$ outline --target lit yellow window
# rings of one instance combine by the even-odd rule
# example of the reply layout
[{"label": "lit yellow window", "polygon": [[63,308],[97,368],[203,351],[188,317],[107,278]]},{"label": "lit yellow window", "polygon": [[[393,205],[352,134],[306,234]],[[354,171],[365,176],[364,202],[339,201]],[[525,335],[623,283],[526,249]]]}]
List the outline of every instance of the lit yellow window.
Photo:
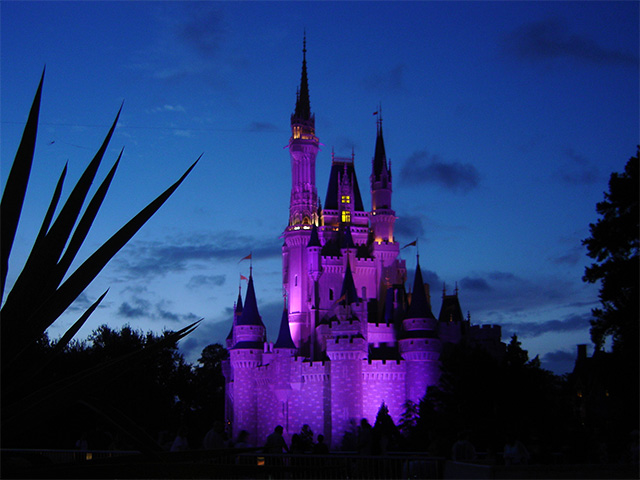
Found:
[{"label": "lit yellow window", "polygon": [[342,211],[342,222],[350,222],[351,215],[349,211]]},{"label": "lit yellow window", "polygon": [[348,195],[342,195],[341,199],[341,203],[346,204],[350,203],[350,196]]}]

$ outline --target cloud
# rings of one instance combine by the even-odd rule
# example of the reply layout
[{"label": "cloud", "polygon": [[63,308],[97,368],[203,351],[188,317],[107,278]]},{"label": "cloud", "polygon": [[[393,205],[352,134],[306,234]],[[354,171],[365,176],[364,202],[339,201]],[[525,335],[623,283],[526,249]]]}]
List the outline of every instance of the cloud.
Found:
[{"label": "cloud", "polygon": [[566,148],[563,152],[564,156],[568,161],[564,163],[563,167],[558,173],[558,177],[564,182],[571,185],[591,185],[599,183],[600,179],[598,171],[584,156],[580,155],[570,148]]},{"label": "cloud", "polygon": [[275,132],[280,130],[275,124],[267,122],[259,122],[255,121],[250,124],[249,128],[248,128],[250,132]]},{"label": "cloud", "polygon": [[526,24],[507,35],[503,42],[503,48],[510,55],[519,59],[540,62],[551,60],[571,59],[586,64],[597,66],[609,65],[630,66],[637,67],[639,63],[638,54],[606,48],[588,36],[571,33],[567,20],[563,18],[549,18],[544,20]]},{"label": "cloud", "polygon": [[186,138],[192,138],[193,136],[192,132],[190,130],[176,129],[172,131],[173,132],[175,136]]},{"label": "cloud", "polygon": [[122,317],[129,318],[134,318],[149,317],[150,315],[149,307],[148,302],[139,301],[137,306],[132,306],[127,302],[123,302],[118,309],[117,314]]},{"label": "cloud", "polygon": [[185,9],[187,16],[184,22],[178,26],[178,37],[182,40],[190,47],[203,56],[207,58],[214,57],[220,52],[226,33],[224,23],[224,18],[222,11],[212,6],[200,3],[194,4],[186,4]]},{"label": "cloud", "polygon": [[187,288],[192,289],[203,287],[218,286],[223,286],[226,280],[226,275],[196,275],[191,278],[187,284]]},{"label": "cloud", "polygon": [[414,215],[404,215],[398,218],[394,226],[394,232],[396,236],[405,239],[407,242],[424,236],[425,232],[422,217]]},{"label": "cloud", "polygon": [[165,112],[175,112],[186,113],[186,109],[181,105],[172,105],[166,104],[162,106],[152,109],[153,114],[154,113]]},{"label": "cloud", "polygon": [[[237,233],[228,231],[219,233],[213,237],[206,235],[201,237],[193,236],[184,240],[176,238],[170,239],[166,242],[133,242],[120,255],[115,264],[118,270],[135,277],[154,275],[163,275],[167,273],[185,271],[192,263],[201,261],[208,262],[215,260],[239,260],[252,251],[253,259],[272,258],[277,258],[281,255],[279,239],[275,238],[271,241],[244,236]],[[261,245],[257,249],[254,245]]]},{"label": "cloud", "polygon": [[506,322],[501,324],[504,330],[516,332],[519,337],[527,338],[528,337],[536,337],[546,333],[573,332],[584,331],[588,330],[590,325],[589,321],[591,317],[591,313],[579,314],[572,314],[560,320],[556,319],[542,322]]},{"label": "cloud", "polygon": [[571,352],[563,350],[558,350],[553,352],[549,352],[543,355],[541,359],[541,364],[542,368],[549,370],[559,376],[572,371],[577,357],[577,352],[573,351]]},{"label": "cloud", "polygon": [[363,83],[365,87],[372,89],[397,92],[405,90],[404,81],[404,72],[406,67],[402,64],[399,64],[392,68],[379,73],[376,73],[364,79]]},{"label": "cloud", "polygon": [[445,162],[437,155],[432,155],[425,151],[418,151],[408,158],[402,167],[400,173],[400,178],[403,183],[407,185],[418,185],[426,183],[432,183],[452,191],[465,193],[477,187],[480,181],[480,175],[474,165],[468,163],[452,162]]},{"label": "cloud", "polygon": [[549,258],[551,262],[560,265],[577,265],[580,261],[584,259],[586,255],[584,247],[580,244],[574,246],[564,253],[564,254]]},{"label": "cloud", "polygon": [[464,277],[460,282],[460,287],[471,290],[482,292],[488,292],[494,290],[485,279],[477,277],[476,278],[470,277]]}]

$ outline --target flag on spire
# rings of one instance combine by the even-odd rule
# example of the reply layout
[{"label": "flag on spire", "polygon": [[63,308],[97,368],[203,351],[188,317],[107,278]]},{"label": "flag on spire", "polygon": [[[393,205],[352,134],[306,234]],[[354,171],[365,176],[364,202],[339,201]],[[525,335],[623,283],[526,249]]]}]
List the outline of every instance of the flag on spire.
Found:
[{"label": "flag on spire", "polygon": [[245,260],[250,260],[252,259],[252,255],[250,252],[250,254],[238,261],[238,263],[239,263]]},{"label": "flag on spire", "polygon": [[417,238],[416,240],[402,247],[402,249],[406,248],[410,246],[417,246],[417,240],[418,242]]}]

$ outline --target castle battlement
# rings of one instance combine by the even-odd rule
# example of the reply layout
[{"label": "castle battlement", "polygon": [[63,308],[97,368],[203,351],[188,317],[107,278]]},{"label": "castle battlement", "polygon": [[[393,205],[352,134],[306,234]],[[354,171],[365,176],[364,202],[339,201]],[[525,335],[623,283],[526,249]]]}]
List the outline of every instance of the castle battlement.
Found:
[{"label": "castle battlement", "polygon": [[477,339],[488,339],[495,340],[493,339],[501,340],[501,325],[472,325],[469,330],[471,337]]}]

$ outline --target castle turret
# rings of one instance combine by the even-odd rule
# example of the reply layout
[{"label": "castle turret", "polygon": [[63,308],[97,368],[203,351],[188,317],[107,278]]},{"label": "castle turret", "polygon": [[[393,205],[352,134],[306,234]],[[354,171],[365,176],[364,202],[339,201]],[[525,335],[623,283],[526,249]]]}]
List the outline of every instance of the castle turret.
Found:
[{"label": "castle turret", "polygon": [[377,124],[377,135],[374,156],[372,162],[372,172],[370,178],[371,187],[372,209],[370,213],[370,221],[376,243],[394,242],[393,234],[396,217],[391,205],[392,191],[392,181],[391,170],[387,161],[382,130],[382,121],[379,117]]},{"label": "castle turret", "polygon": [[256,368],[262,364],[263,354],[265,348],[266,330],[258,310],[252,273],[250,273],[245,299],[245,303],[233,329],[233,346],[229,352],[230,376],[232,380],[233,409],[232,428],[234,437],[243,429],[248,431],[255,439],[257,423]]},{"label": "castle turret", "polygon": [[403,329],[399,343],[400,354],[406,362],[406,398],[417,404],[425,394],[428,386],[437,384],[439,377],[439,359],[441,344],[437,334],[437,322],[432,313],[418,260],[410,304],[403,322]]}]

